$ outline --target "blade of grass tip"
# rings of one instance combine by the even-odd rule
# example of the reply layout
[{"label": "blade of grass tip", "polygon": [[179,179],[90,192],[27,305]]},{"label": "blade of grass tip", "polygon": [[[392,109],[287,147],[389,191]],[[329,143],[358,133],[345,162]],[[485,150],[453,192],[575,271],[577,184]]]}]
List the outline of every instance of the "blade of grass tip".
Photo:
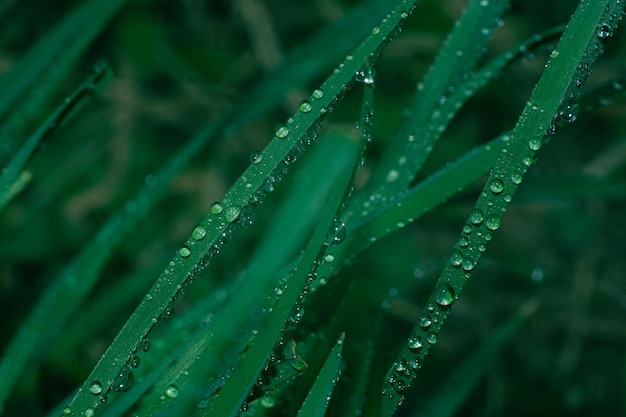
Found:
[{"label": "blade of grass tip", "polygon": [[498,354],[510,339],[537,310],[539,306],[538,300],[532,299],[527,302],[503,324],[479,347],[470,355],[466,357],[460,365],[456,366],[454,370],[428,399],[426,403],[415,412],[413,416],[446,417],[450,417],[458,413],[458,411],[468,399],[483,376],[491,367],[496,360]]},{"label": "blade of grass tip", "polygon": [[[370,194],[381,192],[387,195],[394,195],[406,190],[432,148],[439,134],[429,134],[428,129],[433,125],[430,120],[441,105],[447,100],[448,96],[462,85],[466,76],[473,70],[478,60],[483,54],[484,47],[488,43],[501,15],[510,2],[506,0],[487,1],[471,0],[463,13],[456,23],[453,30],[439,52],[423,81],[418,84],[418,88],[410,107],[409,115],[404,118],[384,152],[378,164],[375,168],[366,187]],[[439,117],[448,118],[444,113]]]},{"label": "blade of grass tip", "polygon": [[0,211],[9,203],[12,194],[11,187],[18,179],[22,171],[41,143],[65,124],[103,89],[110,83],[114,75],[106,63],[102,62],[95,66],[94,73],[90,76],[66,98],[62,102],[36,131],[20,148],[0,175]]},{"label": "blade of grass tip", "polygon": [[341,335],[329,355],[326,361],[322,367],[315,381],[301,407],[296,417],[323,417],[325,413],[341,372],[342,353],[342,349],[344,341],[344,335]]},{"label": "blade of grass tip", "polygon": [[[576,9],[519,119],[489,178],[470,215],[436,286],[429,298],[426,309],[421,313],[418,323],[383,381],[383,395],[381,399],[381,415],[391,416],[402,402],[404,396],[430,347],[436,343],[439,331],[454,302],[495,230],[500,226],[501,218],[528,168],[536,159],[536,155],[550,131],[550,127],[556,117],[567,117],[583,83],[596,59],[602,51],[602,43],[616,27],[624,7],[618,0],[592,1],[583,0]],[[409,375],[397,371],[398,366],[409,370]]]},{"label": "blade of grass tip", "polygon": [[[249,265],[237,280],[243,282],[232,292],[233,296],[214,316],[211,321],[182,354],[180,358],[157,383],[150,394],[151,398],[141,399],[147,408],[138,414],[154,414],[164,407],[170,407],[168,400],[163,401],[162,394],[171,385],[177,386],[181,394],[177,401],[186,402],[185,395],[191,395],[193,389],[188,389],[187,385],[196,384],[188,371],[197,360],[198,355],[210,346],[210,355],[217,357],[227,348],[226,344],[233,342],[242,330],[248,326],[251,308],[256,304],[261,305],[268,291],[275,285],[275,271],[293,256],[293,251],[299,248],[304,234],[310,234],[309,226],[317,222],[318,211],[323,209],[330,192],[352,166],[352,157],[356,146],[352,139],[335,132],[329,132],[313,148],[294,178],[294,189],[276,212],[273,222],[253,255]],[[307,216],[301,216],[301,207],[310,207],[319,204],[319,208],[307,211]],[[195,371],[199,374],[210,374],[212,370]],[[169,408],[168,413],[177,414]]]},{"label": "blade of grass tip", "polygon": [[334,223],[341,206],[350,190],[362,150],[353,148],[351,172],[346,172],[329,197],[314,233],[291,275],[288,284],[272,309],[268,314],[259,332],[242,356],[232,374],[216,395],[211,399],[206,409],[201,412],[201,416],[234,416],[240,408],[253,385],[256,381],[276,345],[298,299],[314,274],[317,268],[318,261],[325,247],[324,243]]},{"label": "blade of grass tip", "polygon": [[[61,84],[60,82],[80,55],[101,31],[124,3],[124,0],[101,1],[93,0],[79,5],[35,44],[28,51],[21,59],[12,65],[0,79],[0,119],[4,120],[0,129],[0,143],[7,143],[16,133],[16,126],[23,124],[23,120],[38,115]],[[10,108],[18,98],[23,96],[27,98],[18,108],[11,113],[14,117],[8,114]],[[36,100],[28,99],[37,96]]]},{"label": "blade of grass tip", "polygon": [[[192,274],[207,265],[211,258],[239,226],[241,210],[260,203],[264,194],[262,187],[272,176],[272,181],[278,179],[287,165],[284,161],[292,150],[305,146],[316,136],[314,127],[341,93],[352,80],[363,63],[386,42],[401,22],[407,17],[415,1],[405,0],[384,19],[381,23],[340,65],[311,97],[287,123],[276,130],[275,136],[262,153],[262,161],[258,164],[252,164],[225,195],[221,201],[213,206],[209,215],[195,229],[191,236],[176,254],[150,291],[119,333],[74,398],[67,411],[69,415],[76,415],[96,408],[102,396],[110,389],[120,370],[120,365],[126,362],[151,328],[158,322],[161,315]],[[99,388],[90,390],[96,382]],[[100,393],[94,396],[93,391]]]}]

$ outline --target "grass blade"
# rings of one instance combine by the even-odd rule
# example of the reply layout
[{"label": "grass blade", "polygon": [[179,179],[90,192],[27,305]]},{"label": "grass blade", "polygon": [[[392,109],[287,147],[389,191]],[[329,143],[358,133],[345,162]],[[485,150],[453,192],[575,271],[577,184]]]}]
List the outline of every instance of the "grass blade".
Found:
[{"label": "grass blade", "polygon": [[341,355],[344,336],[342,335],[338,340],[320,371],[303,404],[298,413],[297,417],[323,417],[325,413],[341,371]]},{"label": "grass blade", "polygon": [[95,72],[69,95],[52,113],[30,138],[24,143],[0,175],[0,212],[8,203],[12,195],[11,187],[17,180],[24,167],[33,155],[40,144],[47,138],[68,122],[78,112],[113,79],[113,75],[107,64],[101,63],[96,65]]},{"label": "grass blade", "polygon": [[[436,342],[438,333],[454,302],[495,230],[499,227],[501,217],[528,168],[533,162],[545,136],[556,117],[566,117],[571,108],[572,102],[578,95],[580,86],[589,74],[590,69],[602,50],[601,38],[597,34],[601,23],[606,30],[614,31],[624,6],[615,1],[582,1],[571,19],[513,131],[509,143],[503,150],[468,220],[448,262],[420,317],[421,326],[416,326],[388,373],[384,385],[380,414],[390,416],[395,412],[429,348]],[[411,370],[408,375],[396,371],[399,363],[407,363]],[[612,26],[605,26],[606,22],[612,22]],[[436,315],[437,321],[431,319]]]}]

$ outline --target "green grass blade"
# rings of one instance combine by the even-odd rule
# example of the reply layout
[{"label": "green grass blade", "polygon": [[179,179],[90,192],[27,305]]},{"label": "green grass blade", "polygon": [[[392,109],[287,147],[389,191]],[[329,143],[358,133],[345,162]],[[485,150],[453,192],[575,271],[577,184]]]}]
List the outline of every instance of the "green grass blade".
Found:
[{"label": "green grass blade", "polygon": [[432,417],[451,417],[457,414],[459,410],[467,400],[485,373],[489,370],[496,359],[498,354],[509,340],[536,311],[539,306],[538,300],[532,299],[527,302],[503,324],[478,348],[470,355],[449,375],[428,400],[414,415]]},{"label": "green grass blade", "polygon": [[202,413],[203,416],[232,416],[236,414],[249,392],[278,341],[285,325],[299,297],[303,291],[311,273],[315,273],[318,260],[325,247],[324,243],[337,215],[338,211],[352,184],[352,181],[361,153],[356,147],[351,158],[353,162],[352,173],[344,173],[340,182],[334,189],[327,202],[314,233],[291,275],[287,286],[268,315],[261,329],[250,346],[243,355],[233,373]]},{"label": "green grass blade", "polygon": [[[503,0],[489,1],[471,0],[462,16],[458,20],[451,34],[439,52],[423,81],[418,87],[418,91],[410,107],[410,115],[403,120],[374,171],[367,189],[372,193],[384,185],[384,194],[393,195],[405,191],[433,147],[438,135],[430,135],[424,129],[428,129],[433,125],[430,121],[441,103],[445,103],[449,95],[456,90],[464,83],[464,79],[474,68],[492,34],[494,28],[509,1]],[[446,119],[447,115],[443,114],[439,117]],[[387,180],[393,177],[393,181]]]},{"label": "green grass blade", "polygon": [[[22,137],[25,123],[36,119],[62,84],[61,82],[79,57],[121,7],[125,0],[101,1],[93,0],[79,5],[34,45],[30,49],[25,56],[11,66],[9,70],[0,78],[0,119],[4,120],[0,128],[0,142],[9,150],[15,146],[13,139]],[[18,106],[14,103],[23,97],[24,99]]]},{"label": "green grass blade", "polygon": [[0,212],[8,203],[13,193],[11,189],[13,185],[18,179],[20,174],[41,143],[47,138],[63,126],[112,80],[113,75],[107,64],[101,63],[96,66],[95,72],[69,95],[52,113],[30,138],[23,144],[0,175]]},{"label": "green grass blade", "polygon": [[[427,352],[437,339],[437,335],[454,302],[495,230],[499,227],[502,216],[529,166],[535,162],[536,154],[556,117],[568,117],[573,102],[578,96],[580,87],[589,74],[592,66],[603,48],[601,41],[605,40],[607,31],[611,33],[615,29],[624,6],[615,1],[582,1],[571,19],[514,129],[508,144],[503,150],[468,220],[448,262],[420,317],[421,326],[416,326],[388,373],[384,383],[380,415],[391,416],[401,402]],[[411,370],[408,375],[397,372],[399,363],[407,363]]]},{"label": "green grass blade", "polygon": [[321,369],[303,404],[296,417],[322,417],[324,416],[341,371],[341,365],[342,355],[341,355],[344,336],[342,335],[338,340]]}]

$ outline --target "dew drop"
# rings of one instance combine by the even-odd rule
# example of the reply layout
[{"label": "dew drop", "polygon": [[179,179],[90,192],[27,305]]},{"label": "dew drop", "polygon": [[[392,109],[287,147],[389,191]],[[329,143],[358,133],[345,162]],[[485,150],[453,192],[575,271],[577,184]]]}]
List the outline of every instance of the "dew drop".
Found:
[{"label": "dew drop", "polygon": [[414,358],[409,361],[409,365],[412,369],[416,370],[420,368],[421,368],[421,362],[418,358]]},{"label": "dew drop", "polygon": [[475,263],[473,259],[469,257],[465,258],[464,258],[462,263],[461,265],[462,269],[469,272],[470,271],[474,268]]},{"label": "dew drop", "polygon": [[317,89],[313,91],[312,96],[313,99],[320,99],[322,98],[324,94],[322,90],[318,89]]},{"label": "dew drop", "polygon": [[173,385],[170,385],[166,388],[165,393],[168,396],[166,397],[172,398],[172,399],[177,397],[179,393],[179,390],[177,386],[172,384]]},{"label": "dew drop", "polygon": [[433,344],[437,343],[438,339],[438,335],[434,332],[429,332],[426,337],[427,342],[431,344]]},{"label": "dew drop", "polygon": [[605,42],[607,38],[611,37],[611,29],[610,25],[606,23],[602,23],[598,28],[596,32],[597,37],[601,42]]},{"label": "dew drop", "polygon": [[139,356],[135,354],[132,354],[128,362],[128,365],[132,368],[137,368],[140,366],[141,362],[141,360]]},{"label": "dew drop", "polygon": [[179,250],[178,252],[181,257],[186,258],[190,256],[191,252],[188,246],[182,246]]},{"label": "dew drop", "polygon": [[255,151],[251,153],[250,158],[250,162],[255,165],[261,163],[263,159],[263,156],[261,152]]},{"label": "dew drop", "polygon": [[484,217],[482,211],[479,209],[475,208],[470,212],[469,219],[472,224],[476,225],[480,225],[483,221]]},{"label": "dew drop", "polygon": [[69,407],[65,407],[63,410],[63,415],[67,415],[71,414],[71,408]]},{"label": "dew drop", "polygon": [[134,378],[131,370],[125,365],[118,373],[113,382],[112,388],[118,392],[126,392],[132,387]]},{"label": "dew drop", "polygon": [[396,181],[399,177],[399,172],[396,170],[390,170],[387,174],[386,178],[387,182],[392,182]]},{"label": "dew drop", "polygon": [[460,266],[463,260],[463,255],[458,251],[454,251],[450,257],[449,261],[452,266]]},{"label": "dew drop", "polygon": [[518,172],[515,172],[511,174],[511,180],[514,184],[519,185],[522,181],[522,174]]},{"label": "dew drop", "polygon": [[282,125],[276,129],[275,134],[276,137],[281,139],[287,137],[289,133],[289,130],[286,126]]},{"label": "dew drop", "polygon": [[495,194],[499,194],[504,190],[504,186],[503,182],[499,179],[498,180],[497,178],[492,180],[489,187],[491,191]]},{"label": "dew drop", "polygon": [[427,328],[431,326],[432,322],[429,317],[425,316],[421,316],[418,322],[419,326],[423,328]]},{"label": "dew drop", "polygon": [[218,202],[214,202],[211,206],[210,210],[211,214],[218,215],[223,212],[223,206]]},{"label": "dew drop", "polygon": [[488,229],[493,231],[498,229],[500,227],[501,223],[501,218],[494,214],[488,217],[486,221],[486,225]]},{"label": "dew drop", "polygon": [[439,283],[436,287],[434,293],[434,299],[436,303],[440,306],[446,307],[451,305],[455,299],[454,289],[447,283]]},{"label": "dew drop", "polygon": [[307,113],[311,111],[312,110],[312,106],[310,102],[308,100],[304,100],[300,103],[299,110],[299,111],[303,113]]},{"label": "dew drop", "polygon": [[529,148],[533,151],[537,151],[541,148],[542,144],[542,139],[540,138],[533,138],[529,140],[528,144]]},{"label": "dew drop", "polygon": [[92,394],[97,395],[101,394],[103,389],[101,383],[98,381],[94,381],[90,387],[89,390]]},{"label": "dew drop", "polygon": [[93,417],[95,414],[95,409],[91,407],[87,408],[83,413],[85,417]]},{"label": "dew drop", "polygon": [[380,32],[380,28],[378,27],[374,27],[372,30],[372,35],[378,35]]},{"label": "dew drop", "polygon": [[235,206],[231,206],[226,209],[225,214],[225,219],[228,223],[232,223],[233,221],[237,219],[240,213],[240,209],[239,208]]},{"label": "dew drop", "polygon": [[[466,247],[469,245],[469,241],[468,240],[465,236],[461,236],[458,241],[460,247]],[[462,257],[461,258],[462,260]],[[460,262],[459,263],[460,265]],[[457,265],[458,267],[458,264]]]},{"label": "dew drop", "polygon": [[206,229],[202,226],[198,226],[193,230],[192,234],[192,238],[197,241],[204,239],[207,233]]},{"label": "dew drop", "polygon": [[409,349],[415,351],[420,349],[423,345],[422,338],[418,335],[417,335],[410,337],[408,340],[407,345]]}]

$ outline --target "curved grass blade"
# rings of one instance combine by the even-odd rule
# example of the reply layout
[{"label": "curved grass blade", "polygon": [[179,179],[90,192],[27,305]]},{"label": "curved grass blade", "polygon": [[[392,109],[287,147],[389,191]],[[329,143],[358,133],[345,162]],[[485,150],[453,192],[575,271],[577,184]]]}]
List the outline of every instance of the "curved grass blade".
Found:
[{"label": "curved grass blade", "polygon": [[451,417],[457,414],[459,410],[469,397],[482,377],[492,366],[499,352],[520,328],[537,310],[539,306],[538,300],[532,299],[527,302],[489,337],[486,341],[462,362],[445,380],[437,389],[434,395],[430,397],[424,406],[414,413],[415,416],[444,417]]},{"label": "curved grass blade", "polygon": [[[579,93],[580,86],[589,75],[590,69],[603,49],[601,41],[606,41],[606,33],[612,33],[621,17],[623,6],[616,0],[600,1],[582,1],[571,19],[514,129],[508,144],[503,150],[468,220],[449,260],[421,315],[417,325],[386,376],[381,404],[381,415],[390,416],[397,409],[430,347],[437,341],[437,335],[454,302],[495,230],[499,228],[502,216],[528,168],[536,161],[536,156],[556,117],[566,117]],[[409,370],[408,375],[397,371],[398,367]]]},{"label": "curved grass blade", "polygon": [[[432,127],[431,119],[441,104],[445,103],[449,95],[464,83],[464,79],[474,68],[493,32],[501,15],[509,2],[505,0],[488,1],[471,0],[463,14],[457,21],[452,32],[439,52],[423,81],[418,86],[418,91],[410,106],[410,115],[403,120],[386,149],[373,173],[367,188],[372,194],[380,191],[376,190],[384,185],[384,194],[391,195],[397,194],[406,190],[432,148],[439,135],[428,135],[423,130]],[[447,118],[443,113],[440,117]]]},{"label": "curved grass blade", "polygon": [[102,62],[96,65],[93,74],[70,94],[52,113],[30,138],[23,144],[0,175],[0,211],[9,203],[12,194],[11,187],[18,179],[20,174],[41,143],[65,124],[103,89],[113,78],[113,74],[108,65]]},{"label": "curved grass blade", "polygon": [[338,379],[341,372],[342,347],[344,340],[344,335],[341,335],[329,355],[326,361],[322,367],[316,379],[296,417],[322,417],[324,416]]}]

